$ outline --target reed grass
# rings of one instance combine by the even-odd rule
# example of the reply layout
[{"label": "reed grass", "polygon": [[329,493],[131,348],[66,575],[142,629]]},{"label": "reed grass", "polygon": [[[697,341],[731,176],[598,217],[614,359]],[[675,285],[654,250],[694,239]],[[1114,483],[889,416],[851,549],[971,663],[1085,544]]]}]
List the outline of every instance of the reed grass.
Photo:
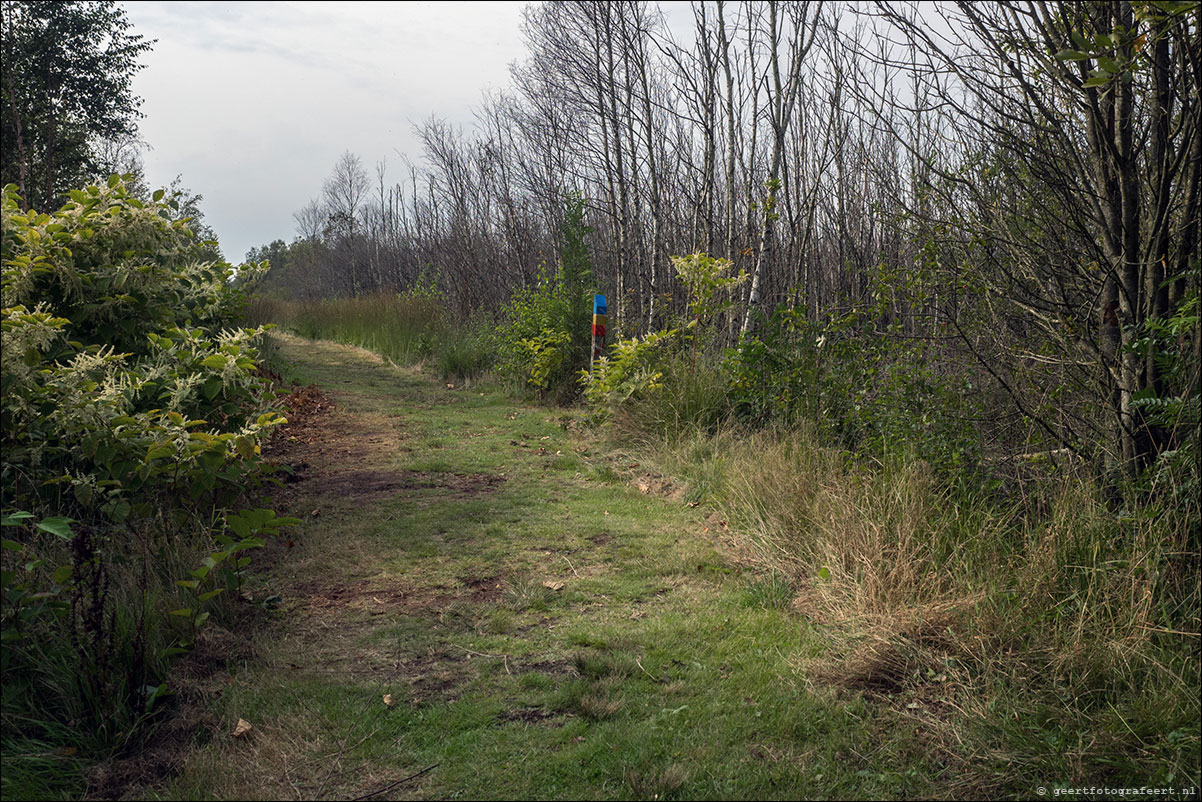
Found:
[{"label": "reed grass", "polygon": [[429,365],[445,380],[474,381],[487,374],[493,365],[493,352],[489,339],[492,322],[482,318],[458,322],[449,318],[441,301],[436,295],[381,293],[350,298],[295,302],[261,298],[252,300],[247,315],[255,324],[272,323],[308,339],[326,339],[362,347],[402,365]]}]

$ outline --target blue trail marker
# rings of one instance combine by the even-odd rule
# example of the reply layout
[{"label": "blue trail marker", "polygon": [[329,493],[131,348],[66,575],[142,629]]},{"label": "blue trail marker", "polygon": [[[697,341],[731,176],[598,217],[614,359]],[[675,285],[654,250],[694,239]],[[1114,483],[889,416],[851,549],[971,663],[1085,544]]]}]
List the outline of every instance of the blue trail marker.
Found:
[{"label": "blue trail marker", "polygon": [[590,358],[590,373],[592,372],[594,360],[603,354],[607,327],[607,311],[606,296],[598,294],[594,294],[594,308],[592,328],[592,352]]}]

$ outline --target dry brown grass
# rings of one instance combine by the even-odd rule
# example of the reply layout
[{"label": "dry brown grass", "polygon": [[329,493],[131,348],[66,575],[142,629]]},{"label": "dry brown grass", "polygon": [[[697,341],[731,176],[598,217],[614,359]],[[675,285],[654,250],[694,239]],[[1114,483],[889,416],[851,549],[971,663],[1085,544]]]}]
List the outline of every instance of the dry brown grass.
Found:
[{"label": "dry brown grass", "polygon": [[[1189,598],[1191,558],[1187,531],[1153,515],[1117,520],[1088,477],[1068,477],[1023,489],[1025,496],[1008,505],[978,503],[945,487],[919,461],[870,469],[850,463],[840,451],[816,445],[812,434],[793,431],[763,431],[751,434],[723,433],[706,445],[680,444],[664,460],[702,481],[730,525],[736,547],[764,570],[788,573],[799,588],[792,607],[831,634],[831,649],[819,657],[798,660],[815,687],[869,695],[913,723],[932,753],[954,770],[956,793],[996,792],[999,778],[984,767],[1003,761],[1034,767],[1053,764],[1077,778],[1112,760],[1144,760],[1152,720],[1138,736],[1130,721],[1140,705],[1119,714],[1113,705],[1168,695],[1179,710],[1196,709],[1197,658],[1184,670],[1180,643],[1166,650],[1166,638],[1197,641],[1197,624],[1170,633],[1161,622],[1169,587]],[[1050,758],[1046,742],[1027,733],[1026,715],[1051,716],[1075,743]]]}]

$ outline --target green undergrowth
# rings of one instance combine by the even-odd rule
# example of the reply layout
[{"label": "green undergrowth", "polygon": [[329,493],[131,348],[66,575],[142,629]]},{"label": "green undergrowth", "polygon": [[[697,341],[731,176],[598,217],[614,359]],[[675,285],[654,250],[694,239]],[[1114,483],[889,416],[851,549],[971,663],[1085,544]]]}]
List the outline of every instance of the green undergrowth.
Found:
[{"label": "green undergrowth", "polygon": [[256,490],[273,484],[275,470],[260,457],[261,446],[280,423],[273,386],[261,370],[259,347],[265,330],[234,327],[260,266],[211,262],[216,243],[197,241],[177,197],[162,190],[146,193],[116,174],[106,182],[72,190],[59,210],[24,210],[15,186],[5,186],[0,204],[0,532],[0,684],[4,688],[0,714],[0,794],[11,799],[78,798],[88,790],[86,774],[95,765],[137,750],[172,702],[170,675],[209,621],[229,621],[253,554],[290,522],[256,503]]}]

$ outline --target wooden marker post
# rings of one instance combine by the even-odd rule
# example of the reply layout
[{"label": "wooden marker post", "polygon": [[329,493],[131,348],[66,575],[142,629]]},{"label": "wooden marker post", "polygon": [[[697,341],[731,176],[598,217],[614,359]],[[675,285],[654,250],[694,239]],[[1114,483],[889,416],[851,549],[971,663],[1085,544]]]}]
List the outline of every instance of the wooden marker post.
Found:
[{"label": "wooden marker post", "polygon": [[592,352],[590,358],[590,373],[592,372],[595,359],[603,354],[605,343],[607,316],[606,296],[598,294],[594,294],[594,308],[592,330]]}]

